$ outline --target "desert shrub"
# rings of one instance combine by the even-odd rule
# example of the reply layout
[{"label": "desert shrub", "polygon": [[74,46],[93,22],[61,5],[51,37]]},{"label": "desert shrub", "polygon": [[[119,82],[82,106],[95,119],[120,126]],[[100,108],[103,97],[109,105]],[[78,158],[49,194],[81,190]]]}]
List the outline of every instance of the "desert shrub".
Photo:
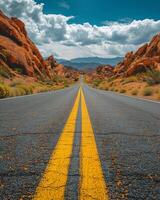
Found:
[{"label": "desert shrub", "polygon": [[69,87],[69,84],[68,83],[64,83],[64,87]]},{"label": "desert shrub", "polygon": [[16,96],[21,96],[26,95],[26,91],[22,88],[17,87],[16,89],[15,87],[15,90]]},{"label": "desert shrub", "polygon": [[67,80],[64,80],[64,84],[63,82],[64,87],[69,87],[69,84]]},{"label": "desert shrub", "polygon": [[126,90],[124,89],[122,89],[118,92],[122,93],[126,93]]},{"label": "desert shrub", "polygon": [[128,83],[135,82],[137,81],[137,77],[133,76],[129,77],[125,79],[124,78],[122,83],[123,85]]},{"label": "desert shrub", "polygon": [[25,85],[17,85],[17,89],[20,89],[22,91],[23,90],[25,94],[24,95],[32,94],[33,92],[32,87]]},{"label": "desert shrub", "polygon": [[138,94],[138,90],[133,90],[131,93],[131,94],[136,96]]},{"label": "desert shrub", "polygon": [[115,77],[111,77],[106,80],[109,82],[111,82],[115,80]]},{"label": "desert shrub", "polygon": [[0,66],[0,74],[1,76],[9,79],[10,77],[11,79],[11,74],[7,68],[1,65]]},{"label": "desert shrub", "polygon": [[52,81],[55,83],[63,83],[64,79],[63,77],[57,75],[53,77]]},{"label": "desert shrub", "polygon": [[96,87],[98,87],[101,82],[101,80],[99,79],[97,79],[93,81],[93,85]]},{"label": "desert shrub", "polygon": [[144,96],[151,96],[153,93],[153,88],[149,87],[145,87],[147,88],[144,88],[143,93]]},{"label": "desert shrub", "polygon": [[10,89],[7,85],[1,84],[0,85],[0,98],[4,98],[10,96]]},{"label": "desert shrub", "polygon": [[160,71],[154,70],[148,70],[145,76],[145,81],[149,84],[147,85],[151,85],[160,84]]},{"label": "desert shrub", "polygon": [[24,74],[24,69],[16,67],[16,68],[13,69],[20,74]]},{"label": "desert shrub", "polygon": [[114,91],[114,87],[112,87],[111,86],[110,91]]},{"label": "desert shrub", "polygon": [[15,80],[9,84],[11,87],[15,87],[15,86],[24,84],[25,83],[21,80]]},{"label": "desert shrub", "polygon": [[11,88],[10,91],[10,95],[8,96],[13,97],[17,96],[17,93],[15,88]]},{"label": "desert shrub", "polygon": [[118,89],[116,88],[113,90],[116,92],[118,92]]},{"label": "desert shrub", "polygon": [[105,87],[105,90],[108,91],[110,89],[107,87]]}]

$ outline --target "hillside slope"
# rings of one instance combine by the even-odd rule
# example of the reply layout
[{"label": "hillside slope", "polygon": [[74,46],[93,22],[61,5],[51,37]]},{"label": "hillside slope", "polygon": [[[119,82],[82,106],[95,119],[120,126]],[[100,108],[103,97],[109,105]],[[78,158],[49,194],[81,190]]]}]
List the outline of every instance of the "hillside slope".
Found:
[{"label": "hillside slope", "polygon": [[[35,88],[37,88],[37,83],[41,91],[49,90],[61,87],[68,85],[73,82],[78,80],[79,73],[75,70],[66,68],[62,65],[57,63],[53,56],[51,56],[45,60],[36,46],[30,39],[28,36],[24,23],[20,20],[14,17],[10,18],[6,17],[0,10],[0,97],[13,96],[25,94],[32,91],[30,89],[26,93],[27,85],[36,85]],[[19,84],[21,87],[21,92],[14,92],[19,89]],[[35,89],[34,88],[34,92],[40,91],[39,90]],[[33,93],[33,87],[32,90]]]},{"label": "hillside slope", "polygon": [[156,34],[158,35],[154,36],[150,43],[146,44],[141,47],[135,52],[128,52],[122,62],[118,63],[114,68],[111,66],[105,65],[97,67],[96,69],[90,72],[86,76],[86,81],[96,87],[102,89],[114,91],[124,93],[131,95],[144,96],[148,98],[155,99],[160,99],[160,34]]}]

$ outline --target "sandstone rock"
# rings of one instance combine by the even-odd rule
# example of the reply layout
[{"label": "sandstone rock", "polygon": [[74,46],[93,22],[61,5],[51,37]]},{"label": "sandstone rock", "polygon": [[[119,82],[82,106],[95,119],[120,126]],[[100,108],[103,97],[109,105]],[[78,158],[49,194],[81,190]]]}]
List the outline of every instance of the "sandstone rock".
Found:
[{"label": "sandstone rock", "polygon": [[15,73],[18,69],[19,74],[21,71],[21,74],[30,76],[35,77],[41,77],[45,78],[46,75],[50,79],[51,77],[51,72],[48,65],[47,65],[39,51],[32,41],[30,39],[27,34],[24,23],[18,19],[16,18],[9,18],[6,16],[1,12],[0,13],[0,54],[4,54],[5,60],[6,65],[10,67]]},{"label": "sandstone rock", "polygon": [[88,77],[90,77],[90,80],[94,80],[96,78],[104,79],[110,77],[114,76],[115,77],[130,76],[143,72],[147,71],[148,69],[153,70],[151,69],[159,70],[160,72],[160,34],[155,35],[149,44],[146,44],[139,48],[135,53],[133,52],[128,52],[125,56],[123,61],[117,64],[114,68],[110,66],[100,66],[91,72],[88,73]]},{"label": "sandstone rock", "polygon": [[48,57],[45,61],[47,65],[47,66],[51,66],[51,68],[53,68],[57,66],[57,62],[54,57],[53,55],[52,55]]},{"label": "sandstone rock", "polygon": [[160,58],[160,34],[156,35],[156,37],[155,35],[149,44],[146,44],[139,48],[135,53],[131,52],[127,53],[123,61],[115,66],[114,72],[115,76],[119,75],[120,76],[129,76],[134,75],[138,73],[144,72],[148,69],[154,69],[159,70]]}]

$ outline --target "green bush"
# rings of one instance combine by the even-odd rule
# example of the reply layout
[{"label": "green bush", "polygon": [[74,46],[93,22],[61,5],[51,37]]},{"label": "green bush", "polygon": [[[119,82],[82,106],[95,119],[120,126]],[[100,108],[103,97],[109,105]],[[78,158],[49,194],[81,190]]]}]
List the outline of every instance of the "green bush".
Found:
[{"label": "green bush", "polygon": [[98,79],[93,81],[93,85],[96,87],[98,87],[101,82],[101,81],[102,80]]},{"label": "green bush", "polygon": [[6,68],[1,65],[0,68],[0,74],[1,76],[9,79],[10,77],[11,79],[11,75],[10,72],[6,69],[4,69]]},{"label": "green bush", "polygon": [[160,84],[160,71],[154,70],[148,70],[146,74],[146,75],[145,79],[149,86],[150,85]]},{"label": "green bush", "polygon": [[150,87],[146,87],[143,91],[143,95],[146,96],[151,96],[153,93],[153,89]]}]

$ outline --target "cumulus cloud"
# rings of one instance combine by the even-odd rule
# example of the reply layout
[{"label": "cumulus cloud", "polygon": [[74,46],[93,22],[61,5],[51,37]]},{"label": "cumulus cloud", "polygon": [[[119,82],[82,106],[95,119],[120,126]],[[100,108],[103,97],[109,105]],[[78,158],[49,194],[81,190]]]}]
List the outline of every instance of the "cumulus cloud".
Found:
[{"label": "cumulus cloud", "polygon": [[[68,17],[63,15],[49,14],[43,14],[43,8],[44,4],[39,4],[32,0],[0,0],[0,7],[7,15],[11,16],[15,16],[21,19],[25,22],[28,33],[32,40],[37,44],[44,56],[46,56],[52,53],[57,53],[57,56],[67,58],[71,58],[83,56],[101,56],[108,57],[119,56],[123,56],[127,51],[134,50],[138,47],[144,43],[149,41],[151,37],[160,31],[160,20],[156,21],[152,19],[136,20],[125,19],[118,22],[104,22],[102,26],[91,25],[90,23],[78,24],[73,23],[69,23],[69,21],[73,16]],[[65,1],[59,2],[64,3]]]},{"label": "cumulus cloud", "polygon": [[15,16],[21,19],[25,22],[28,32],[33,41],[39,44],[39,43],[48,42],[50,39],[54,41],[61,41],[65,40],[67,25],[68,20],[72,18],[72,16],[68,17],[61,15],[49,14],[47,15],[43,13],[43,8],[44,4],[38,4],[33,0],[0,0],[0,6],[3,11],[9,16]]}]

